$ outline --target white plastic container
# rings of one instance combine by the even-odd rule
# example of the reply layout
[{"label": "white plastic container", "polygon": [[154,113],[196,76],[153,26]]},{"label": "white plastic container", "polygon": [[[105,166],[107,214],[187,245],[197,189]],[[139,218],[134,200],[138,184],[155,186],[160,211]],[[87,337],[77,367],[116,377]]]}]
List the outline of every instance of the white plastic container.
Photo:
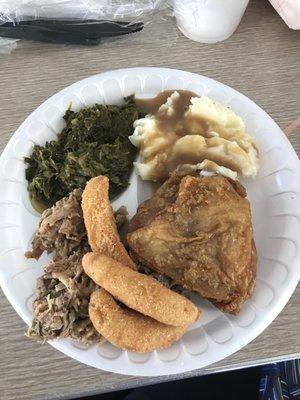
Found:
[{"label": "white plastic container", "polygon": [[269,0],[270,2],[277,11],[282,18],[291,29],[298,30],[300,29],[300,0]]},{"label": "white plastic container", "polygon": [[248,4],[249,0],[174,0],[174,13],[178,27],[185,36],[192,40],[205,43],[213,43],[225,40],[233,34],[239,24]]}]

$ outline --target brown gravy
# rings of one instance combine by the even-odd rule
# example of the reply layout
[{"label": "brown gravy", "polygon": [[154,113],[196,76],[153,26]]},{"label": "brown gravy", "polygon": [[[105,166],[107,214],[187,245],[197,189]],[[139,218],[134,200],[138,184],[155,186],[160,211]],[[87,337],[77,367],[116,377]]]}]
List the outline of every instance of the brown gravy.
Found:
[{"label": "brown gravy", "polygon": [[205,134],[207,127],[206,121],[194,117],[187,120],[184,117],[185,111],[190,107],[192,97],[198,97],[195,93],[185,90],[177,90],[179,97],[173,100],[172,104],[174,111],[171,115],[164,112],[160,112],[159,109],[176,90],[167,90],[160,93],[155,97],[150,99],[142,99],[136,100],[137,105],[143,112],[154,115],[156,120],[159,131],[165,134],[172,133],[179,137],[183,136],[188,133],[190,133],[188,127],[192,125],[197,126],[197,134]]},{"label": "brown gravy", "polygon": [[[141,145],[141,150],[149,149],[158,137],[163,140],[157,142],[159,157],[162,162],[158,162],[156,168],[156,176],[163,178],[180,164],[196,164],[200,161],[199,154],[195,154],[193,149],[180,151],[175,155],[173,152],[174,145],[178,140],[186,135],[201,135],[205,137],[208,129],[208,123],[204,120],[194,115],[187,115],[186,112],[191,104],[191,97],[199,97],[194,93],[187,90],[167,90],[160,93],[155,97],[150,99],[140,99],[136,100],[137,105],[143,112],[153,115],[156,121],[157,129],[150,133]],[[175,91],[179,93],[178,97],[172,99],[172,108],[159,109]],[[150,156],[144,158],[144,162],[152,161],[154,153],[152,151]]]},{"label": "brown gravy", "polygon": [[185,90],[177,90],[167,90],[159,93],[156,97],[148,99],[136,99],[136,103],[140,110],[146,113],[152,114],[156,114],[161,105],[163,105],[172,94],[176,91],[180,94],[179,99],[175,102],[174,106],[176,110],[175,114],[179,113],[182,117],[183,112],[189,105],[192,97],[198,97],[195,93]]}]

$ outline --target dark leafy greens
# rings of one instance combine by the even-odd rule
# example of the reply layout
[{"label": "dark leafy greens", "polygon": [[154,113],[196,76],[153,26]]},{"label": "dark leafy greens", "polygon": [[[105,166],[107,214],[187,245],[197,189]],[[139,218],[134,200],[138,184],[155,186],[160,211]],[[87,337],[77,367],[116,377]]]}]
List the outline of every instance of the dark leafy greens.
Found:
[{"label": "dark leafy greens", "polygon": [[121,106],[111,105],[96,105],[82,109],[77,112],[68,109],[63,117],[66,123],[65,127],[55,140],[48,142],[43,146],[35,145],[31,156],[25,158],[26,167],[26,178],[28,182],[28,189],[31,199],[35,204],[42,203],[46,207],[50,207],[58,200],[66,196],[75,188],[84,188],[86,182],[94,176],[105,175],[109,177],[110,183],[110,198],[112,199],[127,187],[136,151],[135,147],[129,142],[128,136],[132,134],[133,122],[141,116],[135,104],[134,97],[131,96],[125,99],[125,103]]}]

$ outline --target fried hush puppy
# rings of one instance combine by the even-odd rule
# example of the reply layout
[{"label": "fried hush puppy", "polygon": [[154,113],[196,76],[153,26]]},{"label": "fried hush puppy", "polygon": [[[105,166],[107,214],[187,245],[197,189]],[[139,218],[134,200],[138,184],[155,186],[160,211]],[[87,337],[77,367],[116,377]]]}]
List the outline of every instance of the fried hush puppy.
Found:
[{"label": "fried hush puppy", "polygon": [[97,331],[101,333],[110,343],[124,350],[139,352],[147,352],[168,347],[174,342],[178,340],[187,331],[187,326],[174,326],[163,324],[149,317],[130,309],[124,309],[120,307],[109,293],[105,289],[101,288],[95,291],[91,296],[89,306],[89,315],[92,322]]},{"label": "fried hush puppy", "polygon": [[105,176],[99,176],[93,178],[88,181],[82,195],[82,207],[85,225],[87,230],[88,240],[93,252],[96,252],[108,255],[121,263],[126,265],[132,269],[136,269],[135,264],[129,256],[125,248],[121,242],[117,229],[113,212],[109,199],[108,191],[109,187],[109,179]]},{"label": "fried hush puppy", "polygon": [[153,278],[144,274],[134,271],[130,268],[106,256],[93,253],[89,253],[84,255],[82,263],[85,273],[97,284],[106,290],[117,299],[123,303],[128,307],[154,319],[162,323],[175,326],[185,326],[194,323],[198,318],[200,314],[199,310],[192,302],[181,295],[169,289]]},{"label": "fried hush puppy", "polygon": [[[111,343],[125,350],[140,352],[145,352],[168,347],[185,333],[189,325],[197,320],[200,314],[199,310],[190,301],[168,289],[154,279],[143,274],[136,272],[136,267],[120,240],[108,194],[108,177],[98,176],[88,181],[82,196],[82,209],[89,243],[93,252],[85,255],[82,262],[85,273],[96,283],[102,287],[96,290],[91,296],[89,306],[89,316],[96,330]],[[123,302],[124,306],[119,305],[116,300]]]}]

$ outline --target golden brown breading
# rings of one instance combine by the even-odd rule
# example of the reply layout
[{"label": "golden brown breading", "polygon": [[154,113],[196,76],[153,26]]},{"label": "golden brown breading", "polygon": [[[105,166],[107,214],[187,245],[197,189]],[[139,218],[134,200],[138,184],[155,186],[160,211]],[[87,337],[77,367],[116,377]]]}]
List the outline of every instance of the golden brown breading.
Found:
[{"label": "golden brown breading", "polygon": [[101,287],[91,295],[89,306],[89,315],[92,322],[97,331],[103,335],[108,341],[124,350],[139,352],[149,352],[158,349],[166,348],[179,339],[186,331],[188,327],[179,327],[163,324],[149,317],[143,315],[133,310],[127,309],[123,309],[116,303],[111,295]]},{"label": "golden brown breading", "polygon": [[[152,199],[140,206],[127,235],[127,241],[136,260],[144,265],[170,277],[176,282],[210,300],[222,310],[235,314],[239,312],[244,301],[252,294],[255,283],[256,265],[256,250],[254,245],[250,206],[249,202],[245,197],[245,191],[241,185],[220,175],[201,177],[186,176],[181,179],[179,185],[175,174],[164,185],[167,189],[173,181],[173,192],[178,188],[177,193],[173,194],[169,201],[165,201],[165,193],[157,192]],[[166,204],[158,210],[156,200]]]},{"label": "golden brown breading", "polygon": [[120,240],[108,194],[109,182],[108,178],[105,176],[99,176],[89,180],[87,183],[82,195],[82,207],[85,225],[87,230],[89,244],[94,252],[98,252],[110,256],[114,259],[131,268],[136,270],[136,267]]},{"label": "golden brown breading", "polygon": [[180,183],[183,176],[177,172],[172,174],[171,174],[170,178],[166,181],[158,188],[153,196],[149,199],[143,202],[139,205],[136,213],[131,220],[128,228],[128,232],[134,231],[147,225],[168,205],[172,204],[176,200],[178,193]]},{"label": "golden brown breading", "polygon": [[93,253],[86,253],[83,258],[82,263],[85,273],[97,284],[106,290],[117,299],[123,303],[128,307],[154,319],[162,323],[177,326],[183,326],[190,325],[198,319],[200,311],[192,302],[181,295],[169,289],[153,278],[144,274],[134,271],[128,267],[108,257]]},{"label": "golden brown breading", "polygon": [[255,243],[253,239],[252,244],[251,255],[251,259],[247,270],[245,274],[246,278],[243,286],[243,290],[238,291],[234,297],[234,293],[229,302],[220,302],[213,300],[215,299],[210,299],[219,309],[227,313],[238,314],[245,300],[251,296],[253,292],[255,285],[256,277],[257,257],[257,253]]}]

